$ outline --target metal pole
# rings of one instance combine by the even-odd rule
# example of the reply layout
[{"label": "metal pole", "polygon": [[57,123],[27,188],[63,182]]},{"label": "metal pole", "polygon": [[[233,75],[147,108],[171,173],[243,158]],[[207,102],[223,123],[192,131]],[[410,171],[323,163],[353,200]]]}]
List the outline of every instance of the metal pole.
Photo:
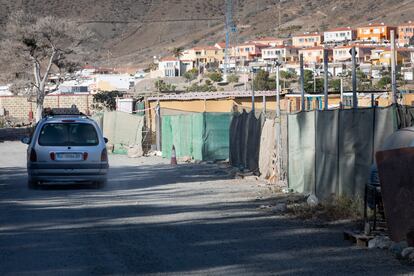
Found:
[{"label": "metal pole", "polygon": [[354,45],[351,50],[352,60],[352,83],[353,101],[353,107],[354,109],[358,108],[358,103],[357,90],[357,86],[356,67],[356,49]]},{"label": "metal pole", "polygon": [[314,69],[313,84],[313,91],[316,95],[316,64],[315,62]]},{"label": "metal pole", "polygon": [[324,50],[324,109],[327,110],[328,110],[328,52],[325,48]]},{"label": "metal pole", "polygon": [[276,117],[279,118],[281,110],[280,112],[281,107],[280,102],[280,65],[277,61],[276,66]]},{"label": "metal pole", "polygon": [[395,104],[397,103],[397,90],[396,71],[396,55],[395,34],[394,30],[391,30],[391,77],[392,97],[392,103]]},{"label": "metal pole", "polygon": [[305,111],[305,98],[304,81],[304,65],[303,54],[300,54],[300,79],[301,97],[301,111]]},{"label": "metal pole", "polygon": [[252,105],[252,111],[255,111],[255,95],[254,80],[254,71],[252,71],[252,93],[251,97]]},{"label": "metal pole", "polygon": [[340,107],[342,110],[343,106],[343,79],[341,76],[340,83]]},{"label": "metal pole", "polygon": [[280,182],[283,182],[283,174],[282,157],[281,153],[282,155],[281,126],[281,118],[280,91],[280,63],[276,61],[276,116],[276,121],[275,119],[276,125],[276,170],[278,182],[277,184],[281,184]]},{"label": "metal pole", "polygon": [[160,103],[158,100],[156,110],[156,145],[157,151],[161,151],[161,122],[160,107]]},{"label": "metal pole", "polygon": [[266,95],[263,95],[262,98],[262,105],[263,113],[266,114]]}]

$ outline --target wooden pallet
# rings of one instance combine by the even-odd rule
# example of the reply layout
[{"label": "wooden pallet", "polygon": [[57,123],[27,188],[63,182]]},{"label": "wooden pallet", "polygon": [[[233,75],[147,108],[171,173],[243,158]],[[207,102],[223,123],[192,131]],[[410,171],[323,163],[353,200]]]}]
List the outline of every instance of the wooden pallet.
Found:
[{"label": "wooden pallet", "polygon": [[368,242],[375,237],[371,235],[365,235],[364,233],[352,231],[344,231],[344,240],[348,240],[356,244],[357,246],[362,247],[368,247]]}]

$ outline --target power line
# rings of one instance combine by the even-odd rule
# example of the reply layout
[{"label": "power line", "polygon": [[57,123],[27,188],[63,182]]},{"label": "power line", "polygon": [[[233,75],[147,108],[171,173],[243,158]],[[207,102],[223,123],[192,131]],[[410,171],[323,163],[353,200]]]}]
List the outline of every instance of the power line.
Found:
[{"label": "power line", "polygon": [[203,21],[222,21],[222,18],[180,18],[176,19],[164,19],[156,20],[158,19],[150,20],[135,21],[117,20],[94,20],[80,21],[76,21],[77,23],[82,24],[91,24],[95,23],[112,24],[135,24],[152,23],[173,22],[182,22]]}]

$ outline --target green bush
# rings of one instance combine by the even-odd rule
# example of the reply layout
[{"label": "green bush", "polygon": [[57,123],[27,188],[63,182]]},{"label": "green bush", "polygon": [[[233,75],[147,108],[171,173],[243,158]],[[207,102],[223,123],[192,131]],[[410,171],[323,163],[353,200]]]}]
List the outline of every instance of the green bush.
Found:
[{"label": "green bush", "polygon": [[227,81],[230,83],[238,83],[239,81],[239,76],[235,74],[231,74],[227,77]]},{"label": "green bush", "polygon": [[259,70],[255,75],[253,82],[254,89],[258,91],[276,90],[276,86],[275,79],[269,77],[269,72],[263,70]]},{"label": "green bush", "polygon": [[206,83],[207,84],[199,85],[195,83],[188,87],[187,88],[187,92],[213,92],[217,91],[216,87],[210,84],[210,85]]},{"label": "green bush", "polygon": [[162,92],[166,92],[175,91],[176,87],[177,86],[173,86],[175,85],[165,83],[163,80],[158,80],[155,82],[155,86],[158,91]]},{"label": "green bush", "polygon": [[199,73],[197,69],[195,68],[192,69],[184,73],[183,77],[188,81],[190,81],[195,80],[198,76]]},{"label": "green bush", "polygon": [[221,82],[222,80],[222,74],[219,72],[212,72],[207,75],[209,79],[213,81],[214,82]]}]

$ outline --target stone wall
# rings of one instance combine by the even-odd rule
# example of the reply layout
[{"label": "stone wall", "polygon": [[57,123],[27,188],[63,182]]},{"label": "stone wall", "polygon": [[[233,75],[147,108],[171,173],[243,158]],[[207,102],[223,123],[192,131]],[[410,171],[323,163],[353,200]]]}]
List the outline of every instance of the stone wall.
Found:
[{"label": "stone wall", "polygon": [[[35,116],[36,109],[36,104],[28,101],[26,97],[18,96],[0,96],[0,108],[6,112],[6,115],[23,120],[29,119],[29,113],[32,111]],[[90,110],[93,102],[93,96],[88,94],[89,95],[50,95],[45,98],[44,105],[45,108],[70,107],[74,104],[77,106],[80,111],[88,115]]]}]

